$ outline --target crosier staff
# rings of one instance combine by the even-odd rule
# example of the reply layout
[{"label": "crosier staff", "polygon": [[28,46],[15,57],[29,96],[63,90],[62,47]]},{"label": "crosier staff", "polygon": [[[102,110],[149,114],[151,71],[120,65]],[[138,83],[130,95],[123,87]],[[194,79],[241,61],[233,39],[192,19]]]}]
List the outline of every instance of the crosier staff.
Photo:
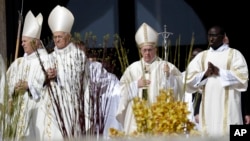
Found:
[{"label": "crosier staff", "polygon": [[[168,78],[169,74],[169,68],[167,64],[168,60],[168,45],[167,41],[169,37],[169,36],[173,34],[172,32],[167,32],[167,27],[168,26],[164,25],[164,31],[159,33],[158,34],[162,35],[163,39],[164,54],[164,59],[166,62],[165,67],[164,65],[164,70],[166,78],[169,82],[170,80],[168,80],[169,76]],[[170,82],[167,84],[172,83]]]},{"label": "crosier staff", "polygon": [[13,59],[17,59],[18,58],[19,48],[20,37],[21,27],[23,19],[22,13],[23,11],[23,0],[22,0],[21,11],[17,13],[19,13],[18,25],[17,38],[16,43],[15,58]]},{"label": "crosier staff", "polygon": [[[16,44],[15,58],[13,59],[17,59],[18,55],[19,47],[20,36],[21,26],[23,18],[22,16],[23,8],[23,0],[22,0],[21,11],[22,12],[18,12],[19,14],[18,26],[18,30]],[[12,100],[13,99],[9,99],[8,103],[9,105],[8,104],[9,109],[7,110],[11,111],[12,107],[12,103],[13,105]]]},{"label": "crosier staff", "polygon": [[167,49],[168,46],[167,41],[170,35],[174,34],[170,32],[167,32],[167,27],[168,26],[164,25],[164,32],[160,32],[159,35],[160,33],[163,37],[164,41],[163,40],[164,52],[164,60],[167,61],[168,61],[168,55],[167,51],[168,47]]},{"label": "crosier staff", "polygon": [[[53,92],[52,87],[50,83],[50,78],[49,80],[48,75],[46,71],[43,63],[41,59],[40,54],[38,50],[39,47],[36,47],[36,41],[34,40],[31,41],[31,46],[33,50],[35,50],[37,58],[38,58],[40,66],[41,66],[43,73],[44,71],[45,79],[45,83],[44,81],[43,86],[47,85],[49,93],[49,94],[51,101],[53,101],[56,106],[56,109],[53,105],[53,111],[56,113],[58,113],[58,117],[56,116],[58,124],[58,125],[62,125],[60,126],[59,127],[59,128],[62,133],[63,137],[68,137],[68,135],[65,124],[63,120],[62,114],[59,101],[57,99],[56,101],[56,96]],[[40,42],[41,44],[43,48],[44,48],[44,47],[41,41]]]}]

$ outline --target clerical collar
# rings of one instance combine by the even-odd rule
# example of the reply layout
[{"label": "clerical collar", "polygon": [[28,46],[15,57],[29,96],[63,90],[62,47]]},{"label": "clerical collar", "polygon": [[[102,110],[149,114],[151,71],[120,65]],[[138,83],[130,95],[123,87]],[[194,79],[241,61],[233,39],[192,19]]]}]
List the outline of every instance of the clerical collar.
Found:
[{"label": "clerical collar", "polygon": [[219,48],[215,50],[211,47],[210,47],[209,51],[214,52],[221,52],[228,49],[229,48],[228,44],[223,44],[223,45],[219,47]]}]

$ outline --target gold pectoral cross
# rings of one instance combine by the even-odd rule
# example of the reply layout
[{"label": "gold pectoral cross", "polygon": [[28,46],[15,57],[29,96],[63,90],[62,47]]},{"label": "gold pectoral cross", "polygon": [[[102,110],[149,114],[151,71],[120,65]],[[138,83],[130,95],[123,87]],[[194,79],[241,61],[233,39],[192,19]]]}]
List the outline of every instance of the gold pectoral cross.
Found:
[{"label": "gold pectoral cross", "polygon": [[[145,65],[144,68],[144,78],[145,80],[149,80],[150,78],[150,66],[149,65]],[[143,87],[142,94],[142,99],[147,100],[148,100],[148,86],[144,88]]]}]

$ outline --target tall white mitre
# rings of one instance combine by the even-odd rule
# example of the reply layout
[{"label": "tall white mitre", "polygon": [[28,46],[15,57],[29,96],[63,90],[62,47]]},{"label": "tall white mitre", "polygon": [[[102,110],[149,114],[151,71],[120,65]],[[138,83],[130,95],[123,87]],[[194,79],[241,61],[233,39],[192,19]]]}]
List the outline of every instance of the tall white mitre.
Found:
[{"label": "tall white mitre", "polygon": [[52,32],[53,33],[58,31],[67,32],[65,33],[70,33],[74,22],[74,17],[72,13],[66,8],[62,6],[57,5],[51,12],[48,19],[48,23],[50,28]]},{"label": "tall white mitre", "polygon": [[158,42],[158,34],[159,36],[158,32],[157,32],[150,26],[146,23],[143,23],[139,28],[136,33],[135,35],[135,39],[138,46],[140,47],[144,45],[152,45],[156,47]]},{"label": "tall white mitre", "polygon": [[40,39],[41,32],[43,20],[43,17],[41,13],[38,14],[36,18],[33,13],[30,11],[29,10],[25,17],[24,25],[23,27],[22,36],[25,36],[33,38]]}]

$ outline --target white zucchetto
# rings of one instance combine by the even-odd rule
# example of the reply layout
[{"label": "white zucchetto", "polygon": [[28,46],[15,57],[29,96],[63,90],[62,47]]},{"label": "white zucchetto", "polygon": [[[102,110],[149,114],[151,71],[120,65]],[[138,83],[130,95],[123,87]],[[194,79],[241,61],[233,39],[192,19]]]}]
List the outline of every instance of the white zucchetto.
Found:
[{"label": "white zucchetto", "polygon": [[70,33],[74,22],[74,17],[72,13],[66,8],[62,6],[57,5],[51,12],[48,19],[48,23],[50,28],[52,32],[53,33],[58,31],[67,32],[65,33]]},{"label": "white zucchetto", "polygon": [[151,45],[156,46],[158,41],[158,34],[152,27],[145,23],[143,23],[139,28],[136,33],[135,35],[135,39],[138,46],[141,48],[141,46],[147,45]]},{"label": "white zucchetto", "polygon": [[41,13],[38,14],[36,18],[33,13],[30,11],[29,10],[25,17],[24,25],[23,27],[22,36],[25,36],[33,38],[40,39],[41,32],[43,20],[43,17]]}]

